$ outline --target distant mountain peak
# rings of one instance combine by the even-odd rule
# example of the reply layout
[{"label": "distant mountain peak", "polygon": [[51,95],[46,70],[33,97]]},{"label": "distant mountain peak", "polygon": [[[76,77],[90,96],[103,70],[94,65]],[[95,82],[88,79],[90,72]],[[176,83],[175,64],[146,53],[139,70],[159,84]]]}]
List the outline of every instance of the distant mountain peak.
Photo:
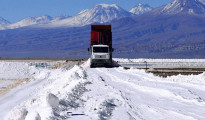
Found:
[{"label": "distant mountain peak", "polygon": [[27,27],[27,25],[38,24],[44,24],[50,22],[53,18],[51,16],[45,15],[43,16],[36,16],[28,17],[18,22],[18,23],[22,24],[26,24]]},{"label": "distant mountain peak", "polygon": [[118,9],[120,9],[118,8],[120,7],[115,4],[99,4],[94,7],[100,7],[107,8],[112,7]]},{"label": "distant mountain peak", "polygon": [[85,17],[87,20],[84,22],[92,23],[96,22],[99,23],[103,23],[108,22],[114,19],[119,18],[125,17],[132,16],[132,14],[120,7],[115,4],[99,4],[95,6],[94,7],[94,8],[84,11],[83,14],[82,14],[77,17]]},{"label": "distant mountain peak", "polygon": [[163,14],[176,14],[181,13],[196,14],[201,14],[205,15],[205,5],[198,0],[174,0],[174,1],[164,7],[161,12]]},{"label": "distant mountain peak", "polygon": [[28,17],[24,19],[21,20],[21,21],[11,24],[10,24],[6,27],[10,29],[15,29],[16,28],[28,26],[40,24],[46,24],[50,22],[50,21],[54,19],[50,16],[46,15],[43,16],[36,16]]},{"label": "distant mountain peak", "polygon": [[110,4],[112,5],[106,4],[99,4],[90,9],[83,10],[76,16],[70,18],[64,19],[64,20],[53,23],[50,23],[52,24],[48,26],[60,27],[63,26],[82,26],[94,23],[104,23],[109,22],[114,19],[117,19],[125,17],[129,17],[133,15],[133,14],[121,8],[115,4]]},{"label": "distant mountain peak", "polygon": [[153,8],[148,5],[149,4],[144,4],[140,3],[139,4],[135,6],[135,7],[130,10],[130,12],[134,14],[139,15],[143,14],[152,10]]}]

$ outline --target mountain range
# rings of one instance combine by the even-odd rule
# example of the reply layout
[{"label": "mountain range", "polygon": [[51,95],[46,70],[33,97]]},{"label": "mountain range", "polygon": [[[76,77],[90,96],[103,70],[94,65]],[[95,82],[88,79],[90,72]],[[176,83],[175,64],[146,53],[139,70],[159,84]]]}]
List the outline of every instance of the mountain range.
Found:
[{"label": "mountain range", "polygon": [[[50,22],[54,20],[52,19],[47,23],[40,23],[27,27],[23,27],[16,29],[10,29],[0,30],[0,56],[5,57],[62,57],[71,57],[80,58],[89,57],[89,52],[85,52],[89,46],[90,34],[90,24],[94,23],[99,24],[112,24],[113,40],[113,46],[115,49],[113,56],[117,57],[138,58],[136,57],[153,58],[205,58],[205,19],[204,4],[198,0],[174,0],[173,2],[150,11],[140,15],[134,15],[134,13],[130,13],[115,5],[108,5],[104,4],[98,5],[91,9],[82,11],[76,16]],[[109,11],[115,12],[111,15]],[[66,22],[70,20],[74,22]],[[124,16],[122,18],[122,12]]]},{"label": "mountain range", "polygon": [[[24,27],[30,26],[32,27],[34,26],[39,27],[37,26],[42,25],[49,24],[49,23],[58,21],[69,18],[70,17],[72,16],[62,15],[57,17],[53,17],[46,15],[45,16],[41,16],[37,17],[36,16],[32,17],[28,17],[19,21],[15,23],[11,23],[7,21],[6,20],[1,20],[0,18],[0,25],[2,25],[1,29],[0,27],[1,30],[10,29],[14,29]],[[4,22],[2,21],[6,21],[6,24],[1,24]]]},{"label": "mountain range", "polygon": [[[128,57],[134,56],[137,57],[141,57],[164,58],[205,58],[204,51],[205,53],[205,13],[204,11],[205,7],[202,3],[197,0],[175,0],[169,4],[155,9],[147,13],[140,16],[133,17],[129,25],[129,23],[123,27],[116,22],[112,23],[115,26],[119,26],[117,31],[123,31],[123,35],[118,33],[116,39],[120,40],[124,47],[120,47],[120,45],[117,45],[119,50],[119,54],[129,54]],[[124,42],[127,38],[130,42]],[[129,46],[129,51],[125,48]],[[120,21],[126,21],[125,19]]]},{"label": "mountain range", "polygon": [[[109,22],[114,19],[119,19],[125,17],[130,17],[135,15],[136,14],[142,14],[146,12],[151,10],[151,8],[150,6],[146,4],[146,5],[140,3],[140,4],[136,6],[129,12],[118,6],[114,4],[109,5],[107,4],[100,4],[95,6],[91,9],[82,10],[78,15],[72,17],[70,16],[66,16],[52,17],[47,15],[43,16],[35,17],[29,17],[19,21],[19,22],[14,23],[6,24],[5,23],[3,27],[0,27],[1,30],[9,29],[13,29],[18,28],[30,26],[28,27],[42,27],[46,28],[57,27],[78,27],[86,25],[93,23],[104,23]],[[1,22],[0,23],[1,26]]]}]

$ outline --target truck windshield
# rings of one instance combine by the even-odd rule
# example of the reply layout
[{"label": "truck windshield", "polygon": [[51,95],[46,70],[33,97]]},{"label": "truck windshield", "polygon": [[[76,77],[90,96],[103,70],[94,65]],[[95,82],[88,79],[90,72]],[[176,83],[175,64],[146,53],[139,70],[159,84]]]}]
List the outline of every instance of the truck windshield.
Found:
[{"label": "truck windshield", "polygon": [[108,47],[93,47],[93,52],[98,53],[108,53]]}]

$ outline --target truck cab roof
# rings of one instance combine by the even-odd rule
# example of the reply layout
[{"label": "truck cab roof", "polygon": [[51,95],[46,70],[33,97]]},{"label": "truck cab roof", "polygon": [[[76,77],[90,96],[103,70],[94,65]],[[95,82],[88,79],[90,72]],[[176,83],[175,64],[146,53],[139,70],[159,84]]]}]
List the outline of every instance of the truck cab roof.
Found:
[{"label": "truck cab roof", "polygon": [[93,45],[93,47],[110,47],[107,45]]}]

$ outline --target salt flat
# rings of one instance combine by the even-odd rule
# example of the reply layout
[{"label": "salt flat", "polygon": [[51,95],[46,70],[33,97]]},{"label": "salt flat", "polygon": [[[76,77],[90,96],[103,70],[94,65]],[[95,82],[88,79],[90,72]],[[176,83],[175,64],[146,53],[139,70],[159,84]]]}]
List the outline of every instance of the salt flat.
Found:
[{"label": "salt flat", "polygon": [[[164,78],[156,76],[151,73],[148,73],[143,70],[134,69],[132,68],[127,70],[122,67],[114,68],[89,68],[89,60],[82,65],[76,65],[72,68],[67,66],[57,69],[37,68],[33,66],[28,66],[24,68],[27,72],[23,71],[18,75],[22,76],[21,73],[29,73],[24,76],[33,79],[13,89],[4,96],[0,98],[0,118],[5,120],[14,119],[24,119],[28,120],[33,119],[71,119],[95,120],[97,119],[126,120],[134,119],[139,120],[160,120],[158,119],[167,120],[205,120],[205,96],[204,94],[205,90],[205,74],[193,75],[185,76],[181,75]],[[19,64],[21,67],[25,65],[25,63]],[[5,73],[3,77],[7,77]]]}]

